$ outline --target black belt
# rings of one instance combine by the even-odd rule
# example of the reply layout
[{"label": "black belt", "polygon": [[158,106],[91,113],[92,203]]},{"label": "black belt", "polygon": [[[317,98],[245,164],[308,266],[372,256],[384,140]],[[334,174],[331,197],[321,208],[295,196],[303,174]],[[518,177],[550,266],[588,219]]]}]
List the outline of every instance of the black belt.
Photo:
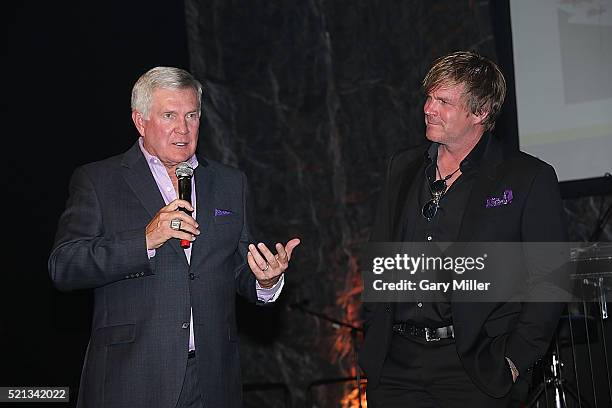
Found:
[{"label": "black belt", "polygon": [[188,353],[188,359],[194,358],[196,353],[195,350],[189,350]]},{"label": "black belt", "polygon": [[426,340],[427,342],[438,341],[442,339],[454,338],[454,330],[452,325],[436,328],[419,327],[405,322],[400,323],[395,323],[393,326],[393,331],[405,337],[410,336],[421,338]]}]

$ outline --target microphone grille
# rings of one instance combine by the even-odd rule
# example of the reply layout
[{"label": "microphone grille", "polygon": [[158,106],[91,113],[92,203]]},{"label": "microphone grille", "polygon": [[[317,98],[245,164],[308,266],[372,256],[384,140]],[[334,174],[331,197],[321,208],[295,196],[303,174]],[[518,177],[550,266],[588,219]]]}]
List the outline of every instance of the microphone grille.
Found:
[{"label": "microphone grille", "polygon": [[177,178],[186,178],[184,177],[191,178],[193,175],[193,169],[189,163],[185,162],[180,162],[177,166],[175,170],[175,175],[176,173]]}]

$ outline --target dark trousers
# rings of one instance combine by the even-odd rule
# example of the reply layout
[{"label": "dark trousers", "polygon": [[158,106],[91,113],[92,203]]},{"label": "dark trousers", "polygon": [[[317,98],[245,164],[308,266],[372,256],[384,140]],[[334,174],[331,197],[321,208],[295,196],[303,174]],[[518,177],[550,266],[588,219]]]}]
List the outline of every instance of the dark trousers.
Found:
[{"label": "dark trousers", "polygon": [[182,388],[176,408],[203,408],[203,403],[201,398],[200,389],[198,381],[197,362],[197,357],[187,359],[187,366],[184,380]]},{"label": "dark trousers", "polygon": [[394,334],[388,355],[383,367],[379,386],[375,388],[367,387],[368,408],[375,408],[503,408],[510,407],[510,396],[499,399],[493,398],[481,391],[471,380],[463,368],[457,353],[454,341],[445,339],[434,343],[427,343],[402,337],[398,334]]}]

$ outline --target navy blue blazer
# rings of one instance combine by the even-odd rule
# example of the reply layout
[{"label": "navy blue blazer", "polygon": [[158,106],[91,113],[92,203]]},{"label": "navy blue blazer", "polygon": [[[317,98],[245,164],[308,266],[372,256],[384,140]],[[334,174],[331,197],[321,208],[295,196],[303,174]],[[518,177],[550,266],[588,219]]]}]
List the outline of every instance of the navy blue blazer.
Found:
[{"label": "navy blue blazer", "polygon": [[[55,243],[49,261],[50,277],[59,290],[93,289],[95,299],[90,339],[82,372],[78,403],[78,407],[149,408],[175,406],[181,390],[187,363],[190,311],[192,307],[201,393],[206,407],[241,407],[241,379],[235,315],[235,297],[238,292],[251,301],[256,302],[255,279],[246,262],[247,245],[251,242],[247,215],[248,197],[246,177],[240,170],[198,157],[199,164],[194,173],[197,197],[197,219],[201,233],[193,243],[190,265],[177,239],[170,240],[156,250],[154,258],[148,259],[144,232],[146,225],[165,204],[139,146],[135,144],[123,154],[77,168],[72,176],[68,203],[60,219]],[[232,212],[221,216],[214,213],[216,208]]]}]

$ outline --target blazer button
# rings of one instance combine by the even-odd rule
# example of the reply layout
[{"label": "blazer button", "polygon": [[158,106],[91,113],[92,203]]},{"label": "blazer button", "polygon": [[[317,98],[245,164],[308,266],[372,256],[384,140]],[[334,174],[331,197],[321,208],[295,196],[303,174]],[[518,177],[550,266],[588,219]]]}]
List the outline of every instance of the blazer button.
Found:
[{"label": "blazer button", "polygon": [[187,329],[189,327],[189,323],[187,322],[183,322],[181,327],[183,328],[181,329]]},{"label": "blazer button", "polygon": [[189,276],[190,280],[194,280],[195,278],[195,277],[194,273],[189,273]]}]

